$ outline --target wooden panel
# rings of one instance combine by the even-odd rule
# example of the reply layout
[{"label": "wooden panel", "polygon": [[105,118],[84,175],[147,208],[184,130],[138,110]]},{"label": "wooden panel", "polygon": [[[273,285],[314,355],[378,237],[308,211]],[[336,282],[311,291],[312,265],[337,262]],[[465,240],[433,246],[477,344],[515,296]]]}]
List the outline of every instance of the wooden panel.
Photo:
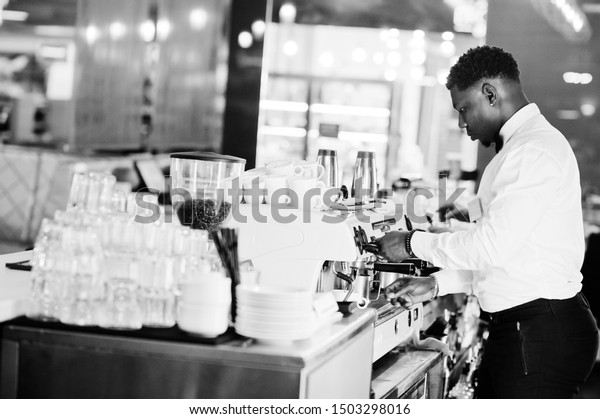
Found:
[{"label": "wooden panel", "polygon": [[142,101],[143,45],[138,28],[147,15],[148,2],[144,0],[129,1],[107,0],[100,2],[92,0],[80,0],[78,4],[77,36],[76,40],[77,50],[76,78],[75,87],[76,108],[75,115],[76,132],[75,147],[80,148],[106,149],[111,148],[138,148],[140,143],[140,110]]},{"label": "wooden panel", "polygon": [[[80,0],[78,15],[76,83],[76,132],[75,147],[87,149],[161,149],[186,148],[199,149],[220,147],[222,132],[228,52],[226,25],[230,2],[221,0],[108,0],[104,1]],[[143,39],[141,27],[153,21],[156,29],[156,37]],[[147,123],[152,127],[147,134],[142,122],[143,115],[147,116]]]},{"label": "wooden panel", "polygon": [[229,9],[229,1],[217,0],[162,0],[159,19],[170,22],[170,30],[162,36],[159,30],[160,55],[157,71],[157,86],[156,121],[153,134],[150,138],[151,147],[160,149],[179,148],[210,148],[217,149],[221,143],[228,53],[226,25]]}]

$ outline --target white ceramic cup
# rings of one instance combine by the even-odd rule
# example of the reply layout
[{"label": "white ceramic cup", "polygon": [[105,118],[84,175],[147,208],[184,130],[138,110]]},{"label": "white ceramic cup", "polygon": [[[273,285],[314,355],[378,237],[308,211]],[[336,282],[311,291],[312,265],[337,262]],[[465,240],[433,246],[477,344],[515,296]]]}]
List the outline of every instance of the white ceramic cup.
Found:
[{"label": "white ceramic cup", "polygon": [[306,209],[308,203],[308,208],[320,208],[323,202],[323,193],[325,184],[316,177],[310,177],[294,176],[287,179],[290,188],[294,193],[292,196],[292,205],[297,204],[297,208]]},{"label": "white ceramic cup", "polygon": [[304,177],[313,177],[319,180],[323,178],[325,172],[325,168],[319,162],[314,162],[301,161],[294,164],[294,175]]},{"label": "white ceramic cup", "polygon": [[215,337],[223,333],[227,330],[229,324],[230,304],[223,303],[219,304],[212,304],[198,305],[182,303],[179,307],[177,318],[177,323],[179,328],[184,331],[206,337]]},{"label": "white ceramic cup", "polygon": [[181,284],[181,294],[180,299],[183,304],[193,304],[197,305],[214,304],[229,304],[231,301],[231,282],[230,278],[226,277],[220,272],[203,272],[194,280],[185,282]]},{"label": "white ceramic cup", "polygon": [[274,161],[266,164],[266,170],[268,175],[273,175],[292,176],[294,172],[295,165],[293,160],[280,160]]},{"label": "white ceramic cup", "polygon": [[281,204],[288,204],[292,201],[286,190],[288,187],[288,177],[284,175],[269,175],[265,177],[265,182],[266,194],[265,199],[266,203],[270,205],[274,203]]}]

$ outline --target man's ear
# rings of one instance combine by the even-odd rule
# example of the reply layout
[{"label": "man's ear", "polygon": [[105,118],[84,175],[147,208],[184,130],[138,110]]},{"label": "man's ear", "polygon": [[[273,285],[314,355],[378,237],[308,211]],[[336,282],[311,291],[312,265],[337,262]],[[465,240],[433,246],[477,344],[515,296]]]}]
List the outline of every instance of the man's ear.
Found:
[{"label": "man's ear", "polygon": [[485,82],[486,83],[483,83],[481,88],[483,94],[486,98],[487,99],[490,106],[494,106],[496,102],[498,97],[497,95],[497,91],[495,87],[489,83]]}]

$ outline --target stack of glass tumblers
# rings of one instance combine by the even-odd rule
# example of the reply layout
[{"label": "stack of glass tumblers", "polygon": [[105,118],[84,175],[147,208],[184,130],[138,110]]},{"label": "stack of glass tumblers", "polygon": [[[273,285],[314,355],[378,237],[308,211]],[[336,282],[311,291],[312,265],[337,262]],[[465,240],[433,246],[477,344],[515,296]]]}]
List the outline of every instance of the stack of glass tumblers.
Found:
[{"label": "stack of glass tumblers", "polygon": [[178,222],[162,215],[155,195],[114,191],[115,180],[113,175],[94,173],[86,174],[76,173],[73,179],[67,209],[57,211],[53,219],[43,219],[34,247],[32,262],[32,285],[27,316],[36,319],[85,326],[97,326],[115,329],[138,329],[142,327],[172,327],[176,322],[176,306],[181,285],[205,272],[222,270],[221,262],[205,231],[182,226]]}]

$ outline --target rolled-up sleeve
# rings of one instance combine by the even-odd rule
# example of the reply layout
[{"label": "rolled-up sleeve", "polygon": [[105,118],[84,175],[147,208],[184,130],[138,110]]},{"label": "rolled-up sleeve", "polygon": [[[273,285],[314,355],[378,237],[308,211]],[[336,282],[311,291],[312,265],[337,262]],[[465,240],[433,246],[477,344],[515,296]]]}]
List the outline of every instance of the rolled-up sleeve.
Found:
[{"label": "rolled-up sleeve", "polygon": [[517,148],[505,157],[502,167],[492,182],[491,189],[494,193],[490,202],[484,210],[484,215],[471,230],[438,234],[418,232],[413,235],[411,243],[413,251],[417,257],[428,261],[441,268],[457,270],[480,270],[490,266],[502,266],[508,262],[512,255],[519,251],[539,222],[540,216],[550,204],[562,175],[559,164],[544,150],[536,148],[523,149]]},{"label": "rolled-up sleeve", "polygon": [[438,296],[456,293],[461,293],[472,294],[473,271],[465,270],[442,270],[433,274],[438,283]]}]

